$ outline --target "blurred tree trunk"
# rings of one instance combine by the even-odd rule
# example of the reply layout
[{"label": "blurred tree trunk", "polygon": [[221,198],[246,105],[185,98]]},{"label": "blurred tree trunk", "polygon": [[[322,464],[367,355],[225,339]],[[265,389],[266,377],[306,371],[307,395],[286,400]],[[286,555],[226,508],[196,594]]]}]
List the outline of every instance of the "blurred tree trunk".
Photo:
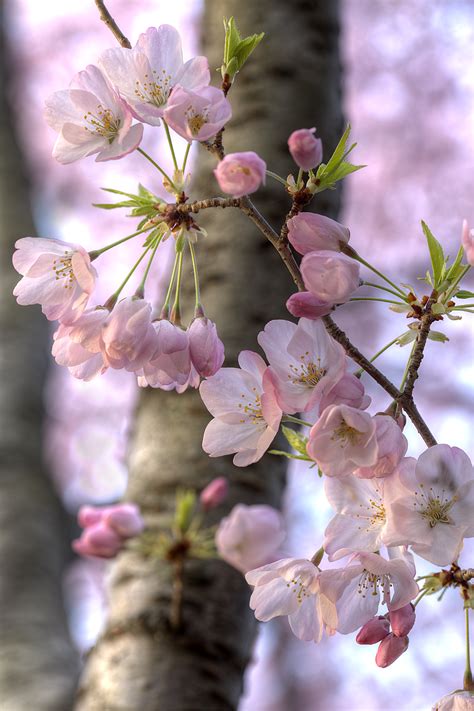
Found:
[{"label": "blurred tree trunk", "polygon": [[[150,562],[129,551],[118,559],[111,584],[108,627],[90,655],[79,693],[77,708],[81,711],[117,710],[208,711],[235,709],[242,691],[242,676],[251,656],[257,626],[248,605],[249,589],[241,575],[221,561],[187,563],[184,579],[183,629],[174,634],[168,624],[170,592],[169,570],[164,562]],[[290,162],[286,141],[292,129],[316,125],[328,152],[335,144],[342,127],[338,41],[338,3],[321,0],[261,0],[255,3],[242,3],[237,0],[207,0],[203,24],[203,52],[209,56],[211,71],[221,65],[223,41],[222,17],[234,15],[244,35],[264,30],[267,35],[230,92],[235,116],[224,135],[226,151],[255,150],[266,159],[269,168],[285,176],[296,168]],[[172,512],[176,487],[201,488],[215,476],[224,475],[231,481],[231,491],[225,507],[214,513],[214,522],[238,502],[279,505],[284,483],[284,463],[268,455],[255,466],[244,469],[233,467],[230,457],[210,459],[201,450],[202,433],[210,417],[195,391],[179,395],[149,389],[142,394],[137,413],[130,460],[130,479],[127,496],[141,505],[150,526],[166,525]],[[294,288],[272,248],[240,212],[228,210],[199,215],[199,221],[209,230],[209,236],[199,244],[198,259],[204,283],[202,296],[207,315],[216,321],[226,347],[226,365],[233,364],[240,349],[257,349],[256,334],[269,319],[285,316],[284,302]],[[255,200],[270,222],[279,228],[290,205],[280,185],[270,181]],[[203,154],[193,183],[193,197],[209,197],[219,192],[211,171],[214,159]],[[335,215],[339,195],[334,192],[320,200],[317,209]],[[190,283],[186,295],[192,303]]]},{"label": "blurred tree trunk", "polygon": [[[11,292],[19,278],[11,264],[15,241],[18,237],[34,234],[28,192],[20,152],[15,140],[6,94],[7,66],[3,36],[0,36],[0,154],[2,158],[0,172],[0,502],[0,608],[0,705],[3,711],[65,711],[72,706],[72,696],[77,674],[77,659],[70,642],[62,599],[61,578],[67,548],[65,516],[42,464],[42,398],[47,366],[48,327],[38,308],[17,307]],[[3,6],[0,1],[0,33]]]}]

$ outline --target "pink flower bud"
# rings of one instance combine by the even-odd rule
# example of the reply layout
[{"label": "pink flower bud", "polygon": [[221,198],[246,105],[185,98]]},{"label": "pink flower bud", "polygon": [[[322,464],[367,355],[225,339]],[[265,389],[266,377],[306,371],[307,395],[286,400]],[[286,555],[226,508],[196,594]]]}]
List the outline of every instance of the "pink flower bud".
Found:
[{"label": "pink flower bud", "polygon": [[380,642],[375,659],[377,666],[384,668],[390,665],[407,650],[409,644],[409,640],[407,636],[403,637],[398,637],[391,633]]},{"label": "pink flower bud", "polygon": [[72,542],[72,547],[74,551],[80,555],[100,557],[101,558],[114,558],[123,546],[123,539],[103,522],[99,522],[86,528],[83,532],[80,538]]},{"label": "pink flower bud", "polygon": [[301,265],[301,273],[307,290],[311,292],[314,296],[322,301],[334,303],[345,303],[359,286],[359,263],[343,254],[328,250],[309,252],[303,258]]},{"label": "pink flower bud", "polygon": [[256,191],[261,185],[265,183],[266,169],[266,163],[254,152],[251,151],[229,154],[222,160],[214,171],[219,186],[223,192],[230,194],[237,198]]},{"label": "pink flower bud", "polygon": [[414,625],[416,616],[414,604],[410,603],[397,610],[390,611],[389,618],[393,634],[398,637],[405,637],[411,630]]},{"label": "pink flower bud", "polygon": [[78,524],[82,528],[90,527],[100,522],[103,518],[104,514],[108,509],[108,507],[97,507],[85,505],[80,507],[77,517]]},{"label": "pink flower bud", "polygon": [[331,311],[333,304],[321,301],[309,292],[298,292],[289,297],[286,303],[286,306],[289,312],[294,316],[299,318],[304,317],[312,320],[316,320],[322,316],[327,315]]},{"label": "pink flower bud", "polygon": [[376,616],[362,626],[356,638],[356,643],[363,645],[371,645],[379,642],[389,635],[390,631],[390,624],[386,617],[382,616]]},{"label": "pink flower bud", "polygon": [[131,503],[124,503],[108,507],[103,517],[103,522],[111,529],[123,539],[130,538],[138,535],[144,530],[144,522],[138,506]]},{"label": "pink flower bud", "polygon": [[216,507],[224,501],[228,492],[228,481],[223,477],[219,477],[212,480],[202,491],[200,495],[200,503],[205,510],[209,510]]},{"label": "pink flower bud", "polygon": [[311,129],[300,129],[293,132],[288,139],[288,144],[290,153],[293,159],[299,167],[306,171],[313,169],[321,163],[322,159],[322,140],[313,136],[317,129],[313,128]]},{"label": "pink flower bud", "polygon": [[323,250],[340,251],[340,243],[346,244],[349,242],[350,234],[349,229],[335,221],[325,216],[315,213],[307,212],[296,215],[288,221],[288,238],[290,243],[297,252],[303,255],[314,251]]},{"label": "pink flower bud", "polygon": [[469,229],[468,221],[464,220],[462,227],[462,235],[461,242],[464,249],[467,262],[472,266],[474,266],[474,229]]},{"label": "pink flower bud", "polygon": [[320,412],[330,405],[336,405],[345,404],[351,407],[359,409],[366,409],[369,405],[371,401],[370,397],[365,394],[365,390],[361,380],[351,373],[345,373],[327,393],[323,397],[320,404]]},{"label": "pink flower bud", "polygon": [[193,321],[188,330],[190,354],[192,362],[198,373],[203,377],[209,377],[215,374],[221,367],[224,361],[224,346],[217,333],[216,325],[206,317],[199,317]]}]

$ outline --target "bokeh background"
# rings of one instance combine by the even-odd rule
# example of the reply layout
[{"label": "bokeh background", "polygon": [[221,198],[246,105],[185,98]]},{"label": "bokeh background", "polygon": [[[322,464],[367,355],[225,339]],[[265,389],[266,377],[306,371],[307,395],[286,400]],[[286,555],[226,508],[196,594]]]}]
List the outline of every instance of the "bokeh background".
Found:
[{"label": "bokeh background", "polygon": [[[344,106],[358,144],[354,158],[368,167],[346,180],[341,221],[350,227],[354,246],[392,276],[413,284],[426,271],[427,253],[419,222],[424,219],[452,256],[458,249],[463,218],[474,224],[474,2],[468,0],[342,0],[341,58],[344,66]],[[9,0],[6,5],[6,31],[15,74],[8,93],[31,182],[34,214],[39,235],[77,242],[92,250],[130,232],[121,213],[96,210],[91,203],[109,200],[99,188],[104,186],[133,191],[138,181],[160,192],[144,160],[134,154],[119,162],[95,163],[90,159],[65,167],[50,159],[55,136],[42,119],[43,99],[53,91],[67,87],[72,76],[115,42],[98,18],[93,1],[69,0],[67,6],[58,0]],[[357,647],[350,638],[339,636],[315,646],[293,639],[285,623],[276,622],[262,629],[248,673],[240,711],[317,711],[324,709],[367,711],[428,709],[435,699],[459,686],[463,667],[463,619],[460,598],[450,590],[441,604],[432,598],[423,600],[408,651],[394,666],[381,671],[374,665],[374,648]],[[91,383],[82,383],[52,364],[45,397],[48,417],[45,435],[48,467],[67,509],[73,514],[81,503],[105,503],[121,497],[127,481],[127,438],[137,394],[134,378],[127,373],[111,371]],[[441,328],[451,339],[445,344],[430,342],[417,390],[420,410],[426,413],[438,441],[458,446],[474,456],[472,364],[474,333],[468,316],[460,322],[443,322]],[[287,548],[299,556],[312,556],[331,514],[313,472],[300,464],[291,468],[285,502],[289,536]],[[106,609],[104,590],[108,567],[102,561],[71,561],[65,581],[73,637],[81,652],[87,651],[101,629]],[[143,0],[133,3],[115,0],[112,10],[133,42],[149,25],[174,24],[182,34],[186,58],[198,53],[202,2]],[[383,307],[351,304],[337,312],[337,320],[369,355],[403,330],[402,318]],[[106,299],[126,271],[135,249],[128,245],[102,258],[98,299]],[[393,381],[400,381],[408,351],[394,347],[379,360]],[[408,425],[411,455],[420,454],[424,445]],[[155,278],[156,295],[160,293],[169,264],[164,251],[161,272]],[[385,407],[386,401],[364,376],[376,406]],[[148,131],[144,149],[159,153],[155,135]]]}]

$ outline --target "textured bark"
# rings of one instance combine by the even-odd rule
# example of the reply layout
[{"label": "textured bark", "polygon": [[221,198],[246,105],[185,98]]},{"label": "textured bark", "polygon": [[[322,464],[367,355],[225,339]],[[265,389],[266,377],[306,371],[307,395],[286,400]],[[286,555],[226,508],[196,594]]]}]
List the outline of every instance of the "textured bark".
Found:
[{"label": "textured bark", "polygon": [[[242,675],[249,660],[256,626],[248,605],[249,590],[241,575],[221,561],[187,563],[185,571],[182,631],[173,634],[168,623],[170,591],[169,571],[163,562],[147,562],[128,551],[116,563],[110,593],[110,614],[107,628],[89,658],[76,705],[80,711],[126,710],[205,711],[235,709],[242,690]],[[269,168],[285,176],[293,169],[285,143],[292,129],[316,125],[328,151],[333,148],[341,129],[338,41],[338,2],[277,0],[243,3],[232,0],[208,0],[203,25],[203,47],[212,68],[220,66],[223,40],[222,17],[235,15],[244,34],[264,30],[268,34],[230,92],[235,116],[224,136],[226,151],[255,150],[267,160]],[[130,462],[129,496],[143,507],[149,526],[159,526],[168,522],[177,486],[200,488],[216,475],[225,475],[231,482],[231,494],[225,506],[213,514],[216,521],[237,502],[279,504],[284,480],[284,464],[268,455],[256,466],[238,470],[228,457],[210,460],[201,450],[202,433],[209,419],[196,391],[182,395],[148,390],[143,393],[137,411]],[[227,364],[233,364],[240,349],[256,349],[256,335],[266,321],[283,316],[285,299],[294,289],[277,255],[249,221],[233,208],[204,212],[197,219],[209,230],[209,237],[199,245],[198,259],[204,283],[202,295],[207,315],[216,321],[226,347]],[[280,186],[271,182],[256,197],[256,203],[278,230],[290,205]],[[197,172],[192,197],[210,197],[218,192],[212,173],[213,157],[203,154]],[[333,193],[320,199],[317,209],[335,214],[339,195]],[[186,281],[187,302],[191,302],[192,285]]]},{"label": "textured bark", "polygon": [[2,93],[0,97],[0,154],[2,158],[0,172],[0,495],[0,615],[0,705],[3,711],[24,711],[29,708],[39,711],[64,711],[71,707],[73,690],[77,674],[76,657],[70,642],[62,600],[61,578],[67,545],[65,538],[65,518],[50,481],[45,474],[41,459],[42,393],[47,365],[48,325],[38,309],[17,307],[11,293],[18,277],[11,264],[14,242],[18,237],[34,234],[29,206],[28,188],[22,169],[22,159],[14,137],[5,95],[6,62],[3,43],[0,38],[0,68]]}]

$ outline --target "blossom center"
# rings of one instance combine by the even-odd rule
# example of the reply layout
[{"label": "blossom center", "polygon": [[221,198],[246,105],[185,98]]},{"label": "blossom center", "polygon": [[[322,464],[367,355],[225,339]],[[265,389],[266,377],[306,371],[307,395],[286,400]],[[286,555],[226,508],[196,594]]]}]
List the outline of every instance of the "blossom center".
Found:
[{"label": "blossom center", "polygon": [[391,584],[389,575],[384,574],[382,575],[378,575],[365,569],[361,575],[358,582],[357,593],[361,595],[364,599],[369,594],[377,597],[382,590],[385,600],[388,595]]},{"label": "blossom center", "polygon": [[300,604],[307,598],[311,597],[311,593],[301,580],[301,578],[297,577],[299,578],[294,578],[287,582],[287,587],[292,588],[292,592],[296,595],[297,602]]},{"label": "blossom center", "polygon": [[156,70],[152,70],[152,79],[148,73],[144,75],[145,80],[142,84],[138,79],[135,83],[135,95],[142,102],[151,104],[159,108],[165,104],[171,92],[171,75],[167,74],[165,69],[161,69],[161,77]]},{"label": "blossom center", "polygon": [[309,352],[307,352],[299,357],[301,362],[297,365],[291,363],[289,366],[291,372],[288,376],[292,383],[304,385],[308,388],[314,388],[325,374],[326,370],[320,366],[320,358],[316,364],[309,359]]},{"label": "blossom center", "polygon": [[96,115],[89,111],[84,115],[84,119],[86,122],[85,130],[95,135],[101,136],[107,139],[111,144],[115,138],[120,128],[121,122],[119,118],[115,117],[111,109],[105,108],[100,104],[97,107]]},{"label": "blossom center", "polygon": [[245,423],[250,421],[252,424],[259,425],[263,423],[264,419],[262,410],[261,397],[256,388],[252,388],[253,395],[253,399],[249,399],[248,402],[244,402],[248,399],[248,395],[243,394],[241,395],[242,401],[238,403],[238,408],[244,417],[240,419],[240,423]]},{"label": "blossom center", "polygon": [[68,289],[72,289],[75,282],[75,277],[72,266],[72,252],[65,251],[64,256],[53,260],[52,269],[55,274],[55,280],[58,281],[62,279],[65,280],[64,288]]},{"label": "blossom center", "polygon": [[432,529],[439,523],[451,524],[453,522],[449,515],[449,511],[458,499],[456,495],[451,498],[445,495],[445,489],[441,489],[441,493],[436,494],[431,486],[429,492],[425,492],[424,485],[420,483],[420,490],[415,490],[416,500],[413,505],[423,518],[427,520]]},{"label": "blossom center", "polygon": [[186,116],[189,128],[193,136],[196,136],[204,125],[208,123],[208,115],[205,113],[194,113],[191,107],[189,107],[186,113]]},{"label": "blossom center", "polygon": [[341,446],[352,445],[357,444],[361,433],[357,430],[349,425],[343,420],[340,425],[335,429],[333,435],[331,439],[333,440],[341,441]]}]

